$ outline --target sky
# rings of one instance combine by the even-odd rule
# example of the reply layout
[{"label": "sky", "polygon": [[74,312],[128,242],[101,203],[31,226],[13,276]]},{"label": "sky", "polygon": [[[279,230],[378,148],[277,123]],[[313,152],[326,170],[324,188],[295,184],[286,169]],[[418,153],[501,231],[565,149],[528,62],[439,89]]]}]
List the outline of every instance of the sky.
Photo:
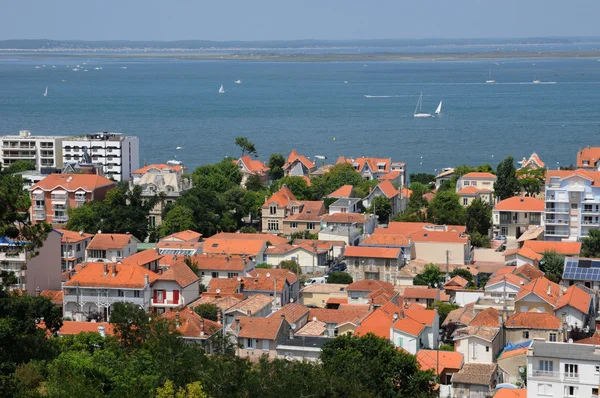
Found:
[{"label": "sky", "polygon": [[277,40],[311,39],[458,38],[577,36],[600,36],[600,25],[597,21],[600,10],[600,0],[436,0],[420,1],[398,0],[129,0],[0,0],[0,39],[115,40]]}]

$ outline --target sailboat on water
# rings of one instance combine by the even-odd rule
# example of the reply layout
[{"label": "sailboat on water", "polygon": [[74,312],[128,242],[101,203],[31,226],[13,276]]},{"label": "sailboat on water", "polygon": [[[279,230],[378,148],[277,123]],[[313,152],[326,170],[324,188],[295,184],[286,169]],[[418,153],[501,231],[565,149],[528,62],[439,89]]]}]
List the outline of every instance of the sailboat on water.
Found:
[{"label": "sailboat on water", "polygon": [[435,115],[439,115],[441,114],[442,104],[443,100],[442,102],[441,100],[435,112]]},{"label": "sailboat on water", "polygon": [[422,118],[433,117],[433,115],[428,113],[424,113],[422,110],[422,93],[421,91],[413,116],[416,118]]},{"label": "sailboat on water", "polygon": [[48,93],[48,88],[47,85],[44,93],[43,96],[46,97],[47,97]]},{"label": "sailboat on water", "polygon": [[496,83],[496,81],[491,78],[491,68],[489,71],[489,76],[487,81],[486,79],[486,83]]},{"label": "sailboat on water", "polygon": [[218,94],[224,94],[225,92],[224,87],[221,83],[221,85],[218,92],[220,93]]}]

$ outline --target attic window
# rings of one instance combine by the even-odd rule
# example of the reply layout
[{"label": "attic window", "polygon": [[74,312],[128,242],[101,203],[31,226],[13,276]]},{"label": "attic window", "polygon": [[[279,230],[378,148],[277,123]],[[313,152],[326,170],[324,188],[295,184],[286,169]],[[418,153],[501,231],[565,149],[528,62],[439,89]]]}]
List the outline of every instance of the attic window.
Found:
[{"label": "attic window", "polygon": [[219,244],[217,243],[213,243],[212,246],[213,248],[218,247]]}]

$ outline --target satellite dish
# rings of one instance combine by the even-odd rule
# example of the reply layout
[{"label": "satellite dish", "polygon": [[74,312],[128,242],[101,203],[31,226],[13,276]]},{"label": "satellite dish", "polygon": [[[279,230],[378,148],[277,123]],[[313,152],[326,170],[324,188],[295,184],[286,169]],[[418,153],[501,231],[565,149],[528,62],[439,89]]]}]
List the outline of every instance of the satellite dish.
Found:
[{"label": "satellite dish", "polygon": [[314,323],[315,322],[317,321],[317,317],[313,317],[312,319]]},{"label": "satellite dish", "polygon": [[217,287],[216,292],[218,295],[221,291],[221,289],[219,288],[218,289]]},{"label": "satellite dish", "polygon": [[266,276],[268,278],[272,275],[269,273],[267,273]]},{"label": "satellite dish", "polygon": [[523,366],[519,366],[518,370],[522,373],[524,371],[524,367]]},{"label": "satellite dish", "polygon": [[297,325],[295,323],[291,323],[290,326],[292,330],[295,330]]},{"label": "satellite dish", "polygon": [[241,280],[241,277],[238,276],[237,281],[240,282],[241,282],[242,278]]},{"label": "satellite dish", "polygon": [[294,301],[294,299],[292,298],[290,298],[290,303],[293,303]]},{"label": "satellite dish", "polygon": [[501,301],[497,298],[495,300],[496,305],[497,304]]}]

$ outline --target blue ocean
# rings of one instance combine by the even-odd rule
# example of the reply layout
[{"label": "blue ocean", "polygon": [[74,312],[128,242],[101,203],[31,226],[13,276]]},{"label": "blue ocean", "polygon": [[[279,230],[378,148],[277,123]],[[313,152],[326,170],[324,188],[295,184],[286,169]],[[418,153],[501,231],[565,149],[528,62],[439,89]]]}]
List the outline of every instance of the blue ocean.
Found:
[{"label": "blue ocean", "polygon": [[[577,149],[589,145],[600,145],[600,63],[595,59],[512,59],[491,61],[413,62],[332,62],[286,63],[226,61],[202,61],[177,58],[141,57],[137,58],[97,57],[5,54],[0,57],[0,134],[16,134],[24,128],[35,134],[70,135],[100,131],[113,131],[140,137],[141,162],[162,162],[175,158],[192,167],[217,161],[226,156],[240,156],[234,144],[235,136],[245,136],[255,143],[260,159],[267,160],[271,153],[287,154],[294,148],[309,157],[326,156],[331,164],[340,154],[349,157],[369,156],[386,157],[407,162],[409,172],[431,172],[459,164],[496,164],[507,155],[513,155],[517,160],[536,151],[550,168],[575,163]],[[436,118],[414,119],[413,113],[421,91],[423,95],[423,111],[432,113],[443,100],[442,114]],[[490,73],[496,84],[485,84]],[[226,93],[217,93],[222,83]],[[47,85],[49,96],[42,96]]]}]

